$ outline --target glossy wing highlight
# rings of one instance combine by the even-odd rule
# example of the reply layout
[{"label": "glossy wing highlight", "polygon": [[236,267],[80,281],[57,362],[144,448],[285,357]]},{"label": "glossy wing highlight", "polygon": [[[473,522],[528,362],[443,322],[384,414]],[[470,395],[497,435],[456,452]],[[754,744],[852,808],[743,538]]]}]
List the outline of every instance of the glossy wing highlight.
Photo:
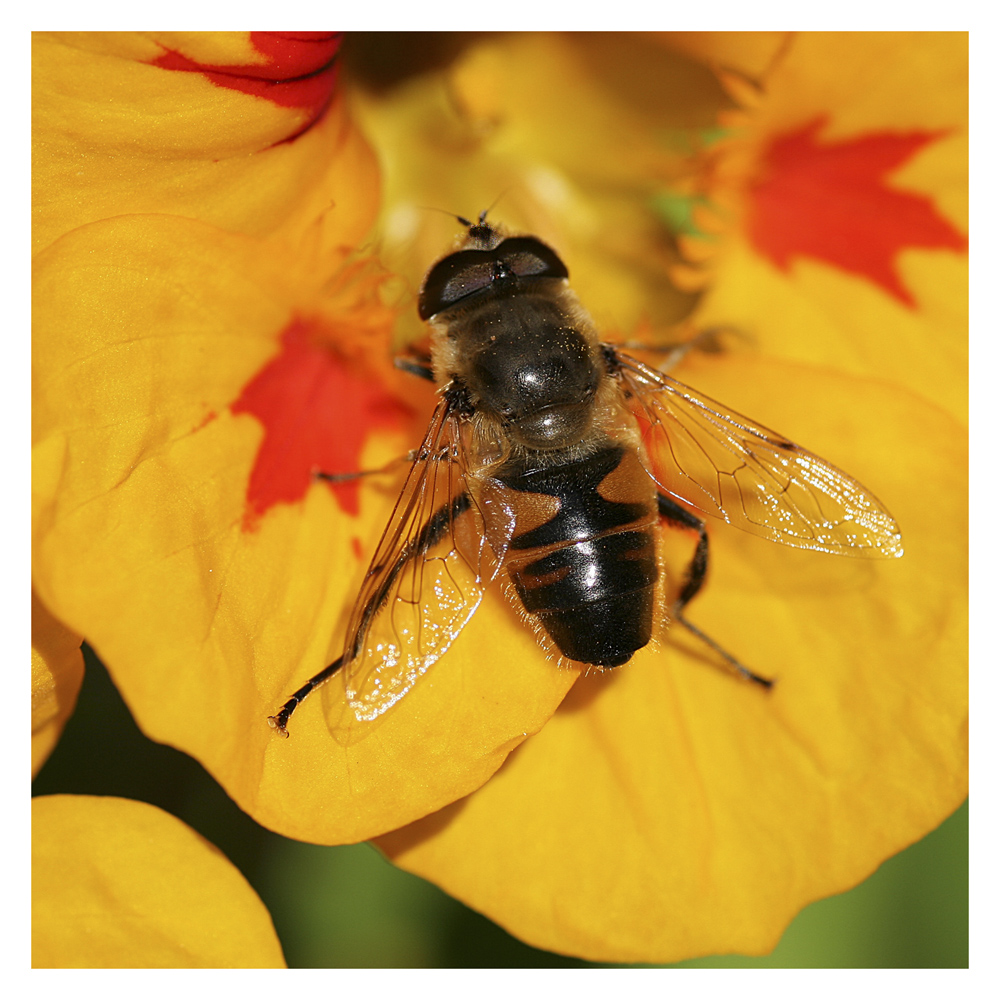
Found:
[{"label": "glossy wing highlight", "polygon": [[838,554],[875,557],[899,557],[903,553],[900,529],[885,507],[864,486],[834,466],[786,438],[635,359],[612,349],[631,407],[642,428],[644,450],[643,463],[650,476],[665,493],[702,514],[720,518],[744,530],[787,545]]},{"label": "glossy wing highlight", "polygon": [[481,509],[467,488],[467,469],[461,429],[446,395],[440,401],[363,582],[348,628],[344,657],[347,698],[359,720],[373,720],[403,697],[426,670],[446,651],[478,607],[484,591],[499,570],[513,526],[503,520],[510,512],[490,509],[489,532]]}]

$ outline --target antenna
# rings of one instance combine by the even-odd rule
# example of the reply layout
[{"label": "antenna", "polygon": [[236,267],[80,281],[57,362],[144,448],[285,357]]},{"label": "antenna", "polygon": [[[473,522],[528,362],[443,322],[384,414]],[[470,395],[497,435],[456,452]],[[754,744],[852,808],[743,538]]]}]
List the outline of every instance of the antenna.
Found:
[{"label": "antenna", "polygon": [[496,197],[489,207],[480,212],[477,221],[473,222],[464,216],[455,214],[433,206],[416,206],[422,209],[439,212],[448,215],[470,230],[480,227],[490,228],[486,224],[486,217],[495,207],[498,202],[509,192],[512,186],[508,186]]}]

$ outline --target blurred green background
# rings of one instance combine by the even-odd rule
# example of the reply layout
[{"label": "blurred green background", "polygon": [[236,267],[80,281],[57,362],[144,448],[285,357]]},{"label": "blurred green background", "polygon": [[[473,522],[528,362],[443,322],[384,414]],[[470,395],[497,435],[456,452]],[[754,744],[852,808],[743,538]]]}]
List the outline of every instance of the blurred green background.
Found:
[{"label": "blurred green background", "polygon": [[[243,873],[269,908],[289,966],[378,968],[591,967],[589,963],[533,949],[425,881],[393,867],[368,845],[321,847],[296,842],[267,831],[241,812],[197,762],[174,749],[148,741],[138,730],[103,666],[85,645],[86,674],[78,705],[57,747],[33,784],[33,795],[63,793],[123,796],[152,803],[179,817],[222,850]],[[773,954],[763,958],[728,956],[686,961],[680,967],[863,968],[968,967],[968,803],[925,839],[885,862],[873,876],[850,892],[812,904],[796,917]]]}]

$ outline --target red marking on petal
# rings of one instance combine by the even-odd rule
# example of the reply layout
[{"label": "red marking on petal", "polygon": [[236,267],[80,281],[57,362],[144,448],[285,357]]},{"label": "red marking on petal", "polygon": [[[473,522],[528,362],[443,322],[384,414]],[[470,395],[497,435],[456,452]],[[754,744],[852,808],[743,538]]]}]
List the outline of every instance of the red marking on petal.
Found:
[{"label": "red marking on petal", "polygon": [[310,33],[250,32],[250,39],[253,46],[268,57],[266,77],[273,79],[295,79],[315,74],[329,67],[338,53],[343,39],[343,32]]},{"label": "red marking on petal", "polygon": [[361,541],[356,535],[351,538],[351,547],[354,554],[358,561],[361,561],[363,557],[363,553]]},{"label": "red marking on petal", "polygon": [[[315,480],[315,472],[341,473],[358,471],[361,450],[369,434],[376,428],[399,427],[414,416],[412,409],[372,379],[315,339],[315,326],[303,320],[294,320],[281,336],[282,350],[245,387],[239,399],[230,407],[233,413],[250,413],[264,426],[264,436],[248,484],[246,529],[252,528],[260,516],[276,503],[294,503],[302,499]],[[330,485],[343,512],[354,516],[358,513],[358,480]]]},{"label": "red marking on petal", "polygon": [[817,120],[797,132],[777,138],[764,156],[764,177],[751,191],[748,233],[754,245],[784,271],[794,256],[809,256],[869,279],[911,308],[916,302],[897,274],[895,263],[899,251],[913,247],[967,250],[968,240],[940,215],[930,198],[893,189],[885,184],[885,175],[899,167],[929,143],[943,136],[939,132],[877,133],[842,142],[820,145],[815,139],[825,120]]},{"label": "red marking on petal", "polygon": [[309,112],[308,124],[312,124],[321,116],[335,89],[338,67],[336,58],[342,39],[342,33],[299,33],[251,32],[251,42],[258,51],[267,56],[267,62],[241,65],[213,65],[197,62],[175,51],[167,50],[150,64],[166,69],[201,73],[215,85],[266,99],[281,107],[301,108]]}]

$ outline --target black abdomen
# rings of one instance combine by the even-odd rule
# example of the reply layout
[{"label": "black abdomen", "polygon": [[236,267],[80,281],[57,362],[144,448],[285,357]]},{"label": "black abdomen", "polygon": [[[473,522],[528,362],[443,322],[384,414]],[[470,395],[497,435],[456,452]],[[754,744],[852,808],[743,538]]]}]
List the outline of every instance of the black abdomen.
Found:
[{"label": "black abdomen", "polygon": [[654,528],[657,519],[654,487],[633,452],[614,444],[574,462],[549,468],[504,470],[496,477],[513,492],[518,524],[507,555],[506,569],[526,610],[539,621],[564,656],[576,661],[608,667],[621,665],[650,641],[657,569]]}]

